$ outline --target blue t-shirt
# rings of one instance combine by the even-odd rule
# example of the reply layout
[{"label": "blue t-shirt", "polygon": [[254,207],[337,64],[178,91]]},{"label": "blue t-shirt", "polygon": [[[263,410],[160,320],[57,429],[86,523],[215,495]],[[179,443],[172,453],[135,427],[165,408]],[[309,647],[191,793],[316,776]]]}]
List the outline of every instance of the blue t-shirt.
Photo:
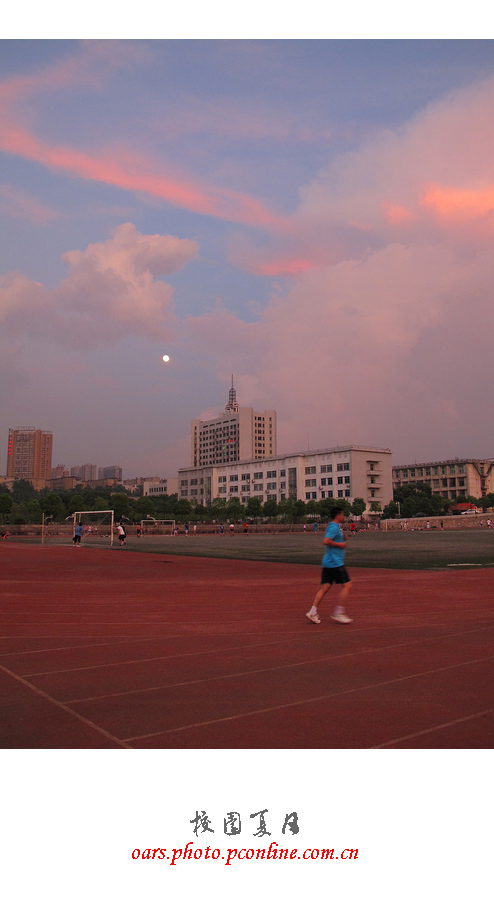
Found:
[{"label": "blue t-shirt", "polygon": [[[326,568],[335,568],[343,565],[345,556],[345,548],[326,546],[324,555],[322,561],[322,566]],[[344,543],[344,536],[339,523],[334,521],[329,524],[324,537],[329,538],[335,542],[340,543]]]}]

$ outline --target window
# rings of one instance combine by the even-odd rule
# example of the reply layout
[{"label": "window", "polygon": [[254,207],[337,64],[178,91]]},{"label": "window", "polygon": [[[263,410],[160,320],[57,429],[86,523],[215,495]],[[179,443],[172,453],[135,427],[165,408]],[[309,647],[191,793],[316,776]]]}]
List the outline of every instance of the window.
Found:
[{"label": "window", "polygon": [[322,465],[320,471],[321,469],[321,473],[325,473],[332,472],[332,465],[330,464],[328,465]]},{"label": "window", "polygon": [[190,482],[191,486],[199,484],[198,483],[198,479],[190,479],[192,480]]},{"label": "window", "polygon": [[270,482],[272,483],[267,483],[266,487],[267,491],[277,490],[276,489],[276,482]]},{"label": "window", "polygon": [[242,474],[241,479],[241,480],[246,482],[250,482],[250,473],[248,474]]},{"label": "window", "polygon": [[344,480],[345,484],[350,484],[350,476],[345,476]]},{"label": "window", "polygon": [[317,486],[317,483],[316,479],[306,479],[305,482],[305,486],[308,487],[313,487]]},{"label": "window", "polygon": [[326,486],[327,480],[326,478],[322,478],[321,481],[321,486]]},{"label": "window", "polygon": [[337,471],[349,471],[350,469],[350,465],[347,461],[347,463],[343,463],[337,464]]},{"label": "window", "polygon": [[337,483],[339,484],[343,484],[343,476],[342,478],[341,476],[337,478]]},{"label": "window", "polygon": [[230,475],[229,477],[229,481],[232,482],[238,482],[238,475]]},{"label": "window", "polygon": [[263,478],[263,472],[256,472],[258,473],[254,473],[254,480],[262,480]]},{"label": "window", "polygon": [[275,478],[276,476],[276,470],[272,471],[267,471],[267,478]]},{"label": "window", "polygon": [[305,467],[305,473],[306,475],[311,474],[316,474],[316,466],[307,466],[309,467]]},{"label": "window", "polygon": [[218,479],[218,483],[226,483],[226,476],[219,476]]},{"label": "window", "polygon": [[188,485],[188,480],[181,480],[181,487],[187,487]]},{"label": "window", "polygon": [[282,470],[280,470],[280,477],[286,477],[286,470],[284,469]]},{"label": "window", "polygon": [[230,486],[230,494],[237,493],[238,493],[238,485],[234,485]]},{"label": "window", "polygon": [[254,491],[262,491],[263,489],[263,484],[254,484],[254,488],[253,486]]}]

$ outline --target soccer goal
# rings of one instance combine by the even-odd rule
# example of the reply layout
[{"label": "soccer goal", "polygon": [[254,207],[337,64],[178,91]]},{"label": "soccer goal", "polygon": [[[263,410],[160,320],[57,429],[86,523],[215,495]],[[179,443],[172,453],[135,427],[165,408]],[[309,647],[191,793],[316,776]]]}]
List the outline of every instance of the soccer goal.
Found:
[{"label": "soccer goal", "polygon": [[141,533],[154,534],[169,534],[173,535],[175,530],[175,520],[169,519],[165,519],[159,520],[150,518],[140,520]]},{"label": "soccer goal", "polygon": [[82,511],[73,513],[73,520],[74,532],[78,524],[82,524],[82,531],[81,542],[86,543],[101,540],[109,541],[111,546],[113,546],[114,534],[114,510],[101,510],[97,511]]}]

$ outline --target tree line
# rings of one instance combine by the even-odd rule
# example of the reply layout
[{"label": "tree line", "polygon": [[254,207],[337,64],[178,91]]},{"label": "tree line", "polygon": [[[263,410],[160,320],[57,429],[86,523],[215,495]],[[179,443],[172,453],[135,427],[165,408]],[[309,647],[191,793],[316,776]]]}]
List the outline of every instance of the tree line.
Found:
[{"label": "tree line", "polygon": [[431,488],[428,484],[421,482],[411,482],[395,490],[392,501],[383,509],[383,517],[391,519],[396,518],[413,518],[420,514],[426,516],[437,516],[448,515],[451,507],[460,503],[472,503],[484,511],[494,507],[494,493],[490,493],[480,498],[475,498],[471,496],[460,495],[454,500],[449,500],[433,493]]},{"label": "tree line", "polygon": [[[341,506],[347,516],[359,516],[365,511],[365,500],[356,497],[352,504],[345,500],[326,499],[321,501],[283,500],[279,502],[270,499],[263,504],[261,500],[252,498],[244,505],[237,496],[227,500],[216,498],[207,506],[192,503],[173,494],[154,498],[142,496],[142,487],[131,493],[122,486],[89,488],[78,485],[72,490],[46,490],[36,491],[31,483],[25,480],[15,480],[11,491],[6,488],[0,492],[0,521],[4,524],[28,525],[41,523],[42,514],[57,523],[63,523],[75,512],[113,509],[117,521],[123,518],[132,523],[138,523],[145,518],[172,519],[182,523],[188,521],[205,522],[238,521],[244,519],[275,519],[289,523],[303,522],[307,518],[329,520],[331,509],[336,505]],[[375,511],[381,510],[377,503]]]}]

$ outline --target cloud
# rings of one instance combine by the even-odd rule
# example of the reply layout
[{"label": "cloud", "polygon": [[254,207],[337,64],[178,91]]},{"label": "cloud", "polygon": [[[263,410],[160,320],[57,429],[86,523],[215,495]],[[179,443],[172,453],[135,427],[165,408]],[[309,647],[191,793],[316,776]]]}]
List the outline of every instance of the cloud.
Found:
[{"label": "cloud", "polygon": [[119,67],[131,65],[143,52],[139,46],[104,41],[86,43],[79,53],[62,59],[32,75],[12,77],[0,84],[0,150],[7,154],[35,162],[62,174],[115,186],[126,191],[149,196],[179,208],[228,221],[275,231],[288,229],[286,219],[270,209],[262,200],[241,192],[212,185],[188,175],[166,161],[135,153],[129,146],[105,147],[95,151],[49,141],[39,136],[33,122],[40,117],[43,107],[38,98],[47,91],[52,99],[54,93],[77,89],[101,90],[106,78]]},{"label": "cloud", "polygon": [[278,409],[279,451],[307,448],[307,432],[312,446],[357,443],[391,447],[396,458],[454,455],[486,455],[486,446],[494,449],[494,429],[485,421],[486,388],[491,386],[491,343],[494,332],[492,235],[494,126],[490,112],[494,103],[494,79],[434,103],[399,130],[383,132],[341,157],[300,190],[300,205],[292,219],[293,233],[259,249],[240,240],[232,250],[232,259],[249,271],[277,274],[295,274],[291,288],[274,290],[257,324],[244,323],[224,309],[187,322],[189,340],[199,353],[199,344],[221,335],[224,353],[218,375],[225,383],[233,370],[239,403]]},{"label": "cloud", "polygon": [[7,184],[0,184],[0,211],[4,216],[28,221],[34,225],[39,226],[44,226],[48,223],[56,219],[60,216],[59,212],[48,206],[32,196],[23,191],[20,191]]},{"label": "cloud", "polygon": [[141,235],[130,222],[116,228],[112,239],[92,244],[83,251],[68,251],[62,257],[69,266],[68,276],[52,291],[18,273],[5,276],[0,280],[0,318],[4,335],[11,337],[40,336],[70,348],[86,348],[107,343],[114,343],[125,336],[140,336],[153,340],[168,339],[177,321],[172,306],[173,287],[157,278],[180,270],[197,255],[197,244],[191,240],[159,235]]}]

